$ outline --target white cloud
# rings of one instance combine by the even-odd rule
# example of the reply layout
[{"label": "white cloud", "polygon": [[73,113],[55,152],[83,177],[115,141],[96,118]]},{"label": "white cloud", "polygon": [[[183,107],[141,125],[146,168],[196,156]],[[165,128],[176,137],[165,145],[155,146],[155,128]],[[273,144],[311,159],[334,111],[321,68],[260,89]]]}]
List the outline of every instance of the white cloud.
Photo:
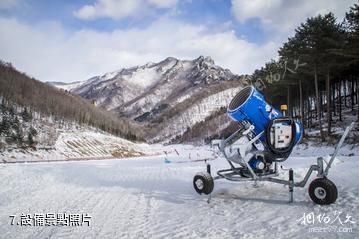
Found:
[{"label": "white cloud", "polygon": [[120,19],[128,17],[137,17],[146,15],[155,9],[161,9],[172,8],[176,6],[178,0],[97,0],[97,2],[91,5],[86,5],[82,7],[78,10],[74,12],[74,15],[79,18],[85,20],[91,20],[106,17],[116,19]]},{"label": "white cloud", "polygon": [[225,30],[218,32],[213,32],[205,26],[186,24],[166,18],[158,20],[145,29],[138,29],[116,30],[108,33],[91,30],[84,30],[72,32],[65,30],[61,25],[54,23],[49,23],[38,25],[29,25],[19,22],[15,19],[0,18],[0,30],[1,34],[0,45],[1,58],[12,63],[19,69],[43,81],[61,81],[68,82],[88,79],[93,76],[127,67],[153,62],[160,61],[169,56],[185,59],[194,59],[200,55],[211,56],[218,65],[228,68],[237,74],[249,73],[261,66],[271,58],[275,57],[279,44],[271,42],[263,45],[257,45],[242,39],[238,39],[233,31]]},{"label": "white cloud", "polygon": [[357,2],[357,0],[280,0],[232,0],[232,13],[239,22],[243,23],[247,20],[253,18],[259,18],[265,29],[278,30],[282,32],[287,32],[292,31],[309,17],[315,16],[318,14],[324,14],[332,11],[339,20],[343,19],[346,11],[348,11],[350,6]]},{"label": "white cloud", "polygon": [[175,6],[176,6],[177,2],[177,0],[149,0],[149,4],[150,3],[159,8],[171,8]]},{"label": "white cloud", "polygon": [[18,1],[17,3],[17,0],[0,0],[0,9],[9,9],[17,5]]}]

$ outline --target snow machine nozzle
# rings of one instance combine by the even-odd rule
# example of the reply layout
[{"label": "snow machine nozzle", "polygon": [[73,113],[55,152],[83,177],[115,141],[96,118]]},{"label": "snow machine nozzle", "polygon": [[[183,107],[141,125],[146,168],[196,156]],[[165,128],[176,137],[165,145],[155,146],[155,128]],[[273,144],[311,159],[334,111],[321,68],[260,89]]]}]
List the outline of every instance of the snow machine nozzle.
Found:
[{"label": "snow machine nozzle", "polygon": [[[266,102],[262,94],[260,94],[252,85],[244,88],[233,98],[228,107],[228,115],[234,120],[238,122],[246,122],[254,126],[253,132],[255,136],[263,132],[262,136],[259,139],[263,144],[267,150],[271,152],[276,157],[284,158],[288,157],[294,146],[300,141],[302,134],[302,125],[297,121],[287,117],[282,113]],[[282,107],[280,108],[284,109],[287,107]]]}]

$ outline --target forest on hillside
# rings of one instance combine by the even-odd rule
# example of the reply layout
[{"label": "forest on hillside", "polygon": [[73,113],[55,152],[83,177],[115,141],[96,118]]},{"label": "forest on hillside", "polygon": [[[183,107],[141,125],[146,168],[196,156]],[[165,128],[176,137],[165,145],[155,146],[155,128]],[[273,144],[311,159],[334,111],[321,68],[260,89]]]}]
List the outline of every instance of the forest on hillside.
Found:
[{"label": "forest on hillside", "polygon": [[51,86],[32,78],[25,74],[18,71],[9,63],[0,62],[0,105],[2,110],[0,120],[0,135],[14,140],[18,142],[22,142],[21,132],[15,129],[22,128],[18,126],[18,121],[25,122],[29,121],[15,116],[20,115],[26,112],[31,120],[33,113],[41,114],[43,119],[50,116],[57,121],[61,121],[74,122],[91,126],[121,137],[133,140],[140,140],[135,125],[126,119],[119,118],[106,111],[95,106],[90,102],[78,96]]},{"label": "forest on hillside", "polygon": [[255,71],[248,79],[256,88],[263,92],[268,100],[277,107],[281,104],[289,104],[289,115],[301,119],[305,128],[312,128],[314,123],[319,127],[320,136],[323,141],[332,134],[333,118],[343,121],[343,111],[348,110],[359,119],[359,20],[359,5],[355,4],[348,11],[343,20],[337,19],[334,14],[330,13],[309,18],[296,29],[294,36],[290,37],[279,49],[279,59],[268,62],[262,68]]}]

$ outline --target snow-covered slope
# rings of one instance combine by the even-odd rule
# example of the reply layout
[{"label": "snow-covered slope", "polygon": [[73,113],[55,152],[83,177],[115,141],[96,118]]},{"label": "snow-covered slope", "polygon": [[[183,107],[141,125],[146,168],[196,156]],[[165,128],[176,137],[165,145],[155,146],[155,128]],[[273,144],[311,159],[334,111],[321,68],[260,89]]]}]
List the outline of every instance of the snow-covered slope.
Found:
[{"label": "snow-covered slope", "polygon": [[[266,182],[254,187],[251,182],[233,183],[226,181],[216,181],[210,202],[207,204],[208,196],[201,196],[195,193],[192,184],[193,177],[196,172],[205,170],[205,163],[193,161],[215,156],[208,148],[196,148],[192,146],[174,145],[162,149],[168,151],[176,149],[177,153],[159,156],[132,159],[71,162],[38,163],[26,164],[0,164],[0,225],[1,237],[9,239],[36,238],[215,238],[244,238],[248,239],[261,238],[275,239],[300,238],[358,238],[359,203],[358,180],[352,180],[357,177],[359,165],[358,148],[348,152],[344,149],[337,158],[328,177],[337,184],[339,194],[336,203],[328,206],[315,205],[310,199],[307,192],[308,188],[296,188],[294,192],[294,203],[288,203],[288,188]],[[285,168],[293,167],[295,171],[295,180],[302,178],[306,169],[316,160],[316,156],[324,156],[333,152],[329,150],[316,155],[291,157],[284,163]],[[60,216],[80,215],[79,224],[83,224],[82,214],[90,223],[89,227],[85,221],[82,226],[55,226],[62,222]],[[32,220],[35,214],[48,218],[54,213],[58,217],[52,226],[33,225],[41,219]],[[218,158],[212,161],[212,172],[229,166],[224,159]],[[21,226],[21,215],[29,218],[32,226]],[[287,178],[288,171],[281,170],[280,177]],[[351,152],[356,153],[353,157],[343,156]],[[306,216],[306,224],[303,223],[303,216]]]},{"label": "snow-covered slope", "polygon": [[37,145],[36,149],[29,147],[9,147],[0,151],[0,163],[29,162],[59,161],[72,160],[97,159],[133,157],[158,154],[158,152],[147,144],[140,144],[129,141],[89,127],[83,127],[77,129],[73,128],[69,130],[62,130],[58,129],[51,133],[54,141],[51,145]]},{"label": "snow-covered slope", "polygon": [[163,123],[167,125],[160,131],[154,139],[155,142],[165,138],[166,144],[178,136],[183,134],[188,128],[190,128],[197,123],[202,121],[207,117],[214,113],[222,107],[227,106],[233,97],[237,94],[240,89],[235,87],[236,88],[230,88],[226,90],[210,95],[198,101],[194,104],[187,108],[180,114],[167,122]]},{"label": "snow-covered slope", "polygon": [[51,85],[57,88],[65,90],[70,91],[78,87],[84,83],[85,82],[79,81],[70,83],[56,82],[47,82],[47,84]]}]

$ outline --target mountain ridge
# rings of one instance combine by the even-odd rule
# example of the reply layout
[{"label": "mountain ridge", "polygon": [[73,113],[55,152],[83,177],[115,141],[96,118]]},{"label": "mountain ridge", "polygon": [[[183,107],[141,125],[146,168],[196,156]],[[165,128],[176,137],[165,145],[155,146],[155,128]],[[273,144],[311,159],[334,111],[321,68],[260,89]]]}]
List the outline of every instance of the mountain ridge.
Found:
[{"label": "mountain ridge", "polygon": [[[119,117],[124,117],[138,122],[147,128],[145,135],[148,141],[153,142],[164,141],[168,142],[179,137],[190,128],[202,121],[222,107],[226,106],[234,95],[246,84],[239,75],[233,74],[229,69],[225,69],[215,64],[214,60],[210,57],[200,56],[192,60],[182,60],[172,57],[168,57],[157,63],[149,62],[143,65],[126,68],[96,76],[80,83],[70,83],[66,87],[52,84],[60,88],[64,88],[72,93],[92,101],[98,106],[114,113]],[[174,130],[172,124],[179,126]]]}]

